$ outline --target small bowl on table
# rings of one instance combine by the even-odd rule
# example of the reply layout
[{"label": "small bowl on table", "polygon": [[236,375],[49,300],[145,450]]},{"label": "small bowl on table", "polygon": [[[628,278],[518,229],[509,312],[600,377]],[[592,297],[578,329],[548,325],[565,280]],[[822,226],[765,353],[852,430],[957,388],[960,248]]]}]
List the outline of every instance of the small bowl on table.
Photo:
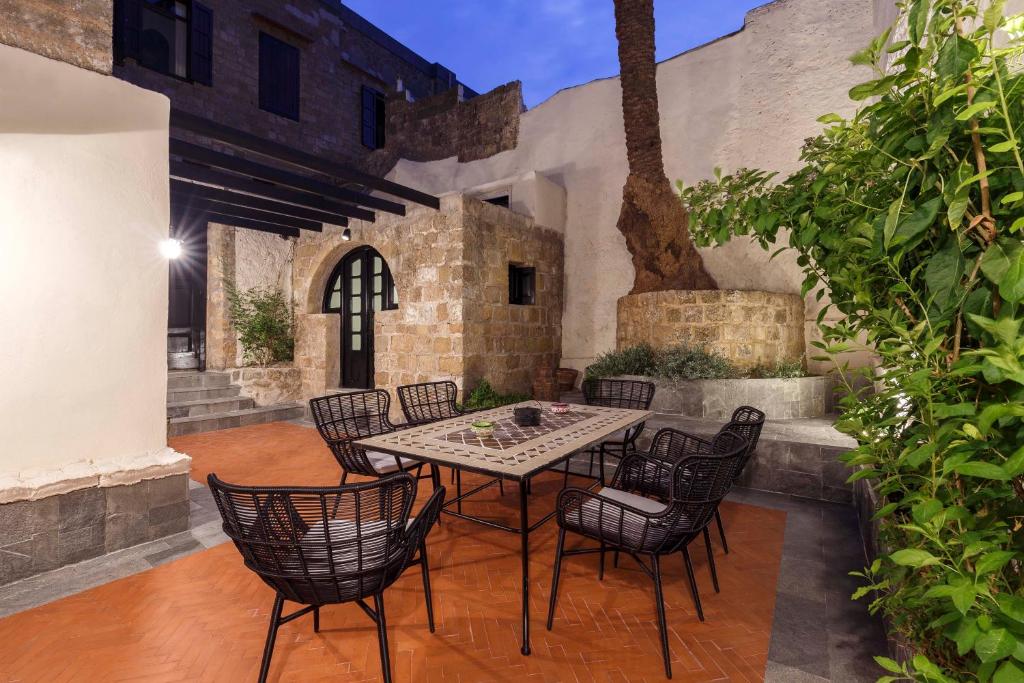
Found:
[{"label": "small bowl on table", "polygon": [[493,435],[494,429],[494,424],[489,421],[480,420],[472,423],[470,427],[471,431],[478,437],[489,437]]},{"label": "small bowl on table", "polygon": [[571,412],[571,408],[570,404],[557,402],[550,405],[550,411],[554,414],[566,414]]}]

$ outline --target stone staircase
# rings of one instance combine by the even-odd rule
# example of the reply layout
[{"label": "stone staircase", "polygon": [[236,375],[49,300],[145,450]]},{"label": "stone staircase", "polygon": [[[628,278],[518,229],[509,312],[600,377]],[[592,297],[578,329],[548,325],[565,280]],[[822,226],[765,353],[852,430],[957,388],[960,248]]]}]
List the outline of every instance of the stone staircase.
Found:
[{"label": "stone staircase", "polygon": [[304,415],[304,407],[299,403],[289,403],[267,406],[256,406],[251,398],[240,396],[240,387],[231,383],[229,373],[217,372],[173,371],[169,372],[167,405],[168,425],[168,436],[177,436],[270,422],[300,418]]}]

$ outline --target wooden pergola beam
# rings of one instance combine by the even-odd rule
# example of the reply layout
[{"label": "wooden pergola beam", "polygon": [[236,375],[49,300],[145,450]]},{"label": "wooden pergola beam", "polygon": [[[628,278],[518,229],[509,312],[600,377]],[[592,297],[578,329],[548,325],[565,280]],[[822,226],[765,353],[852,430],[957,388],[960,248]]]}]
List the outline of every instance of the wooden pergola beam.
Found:
[{"label": "wooden pergola beam", "polygon": [[226,204],[185,194],[179,194],[172,190],[171,197],[172,205],[179,206],[185,211],[193,211],[213,212],[224,215],[270,223],[286,227],[291,227],[318,232],[322,230],[322,224],[319,222],[257,210],[241,206]]},{"label": "wooden pergola beam", "polygon": [[375,215],[372,211],[327,199],[319,195],[283,188],[269,183],[258,181],[187,162],[171,160],[170,165],[170,173],[173,178],[196,181],[202,183],[305,207],[338,214],[371,222],[375,221]]},{"label": "wooden pergola beam", "polygon": [[223,204],[245,207],[267,212],[341,226],[348,226],[348,218],[342,215],[275,201],[253,195],[240,193],[176,179],[170,181],[172,194],[199,198]]},{"label": "wooden pergola beam", "polygon": [[207,221],[235,227],[239,227],[273,233],[288,237],[299,237],[301,231],[297,228],[293,228],[266,222],[242,218],[214,212],[205,211],[201,213]]},{"label": "wooden pergola beam", "polygon": [[315,194],[344,203],[351,203],[399,215],[405,215],[405,205],[343,188],[312,178],[251,161],[234,155],[226,154],[171,137],[169,143],[169,150],[172,155],[211,167],[270,182],[277,185]]},{"label": "wooden pergola beam", "polygon": [[170,114],[170,125],[263,156],[275,159],[307,170],[360,184],[366,187],[439,210],[440,203],[438,198],[402,185],[365,173],[339,163],[329,161],[308,153],[293,149],[285,145],[173,108]]}]

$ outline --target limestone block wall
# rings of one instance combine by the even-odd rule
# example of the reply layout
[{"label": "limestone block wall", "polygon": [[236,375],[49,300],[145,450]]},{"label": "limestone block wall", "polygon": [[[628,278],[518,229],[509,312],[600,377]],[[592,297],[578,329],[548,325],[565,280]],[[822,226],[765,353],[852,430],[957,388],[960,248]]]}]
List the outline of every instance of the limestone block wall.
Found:
[{"label": "limestone block wall", "polygon": [[50,58],[109,75],[112,65],[112,32],[113,12],[111,0],[82,0],[72,3],[65,0],[0,0],[0,43],[23,49]]},{"label": "limestone block wall", "polygon": [[269,406],[299,400],[302,395],[302,375],[300,369],[290,365],[276,365],[268,367],[242,367],[233,369],[230,374],[232,384],[240,386],[242,395],[251,398],[257,406]]},{"label": "limestone block wall", "polygon": [[[563,306],[563,243],[561,235],[553,230],[535,225],[530,219],[481,201],[466,199],[464,212],[465,252],[465,380],[471,386],[481,379],[486,379],[500,392],[529,393],[536,367],[556,368],[561,355],[561,321]],[[531,305],[510,305],[509,300],[508,271],[509,263],[535,268],[535,303]]]},{"label": "limestone block wall", "polygon": [[[296,312],[296,367],[301,370],[303,398],[318,396],[340,385],[340,315],[321,313],[323,293],[332,270],[348,251],[366,244],[376,248],[388,264],[398,290],[398,309],[375,314],[375,386],[389,390],[401,384],[448,379],[467,389],[485,376],[500,390],[527,391],[534,366],[543,363],[554,366],[559,356],[562,297],[562,245],[559,233],[535,226],[532,221],[500,207],[455,194],[441,197],[440,211],[410,206],[406,216],[379,215],[376,223],[350,222],[351,241],[342,240],[342,229],[328,225],[322,233],[303,233],[294,246],[292,293]],[[538,294],[536,306],[508,306],[508,263],[536,266]]]},{"label": "limestone block wall", "polygon": [[804,302],[799,295],[763,292],[719,291],[673,291],[645,293],[621,297],[618,302],[617,348],[621,349],[645,343],[657,348],[683,343],[693,346],[705,346],[721,354],[740,367],[749,368],[761,363],[801,360],[805,352],[804,329]]}]

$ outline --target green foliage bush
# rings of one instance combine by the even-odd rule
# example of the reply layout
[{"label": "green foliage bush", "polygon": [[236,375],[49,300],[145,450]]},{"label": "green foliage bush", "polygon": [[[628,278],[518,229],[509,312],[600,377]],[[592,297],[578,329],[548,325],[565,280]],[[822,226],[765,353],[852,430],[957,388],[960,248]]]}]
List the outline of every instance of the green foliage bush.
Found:
[{"label": "green foliage bush", "polygon": [[[734,235],[751,234],[770,249],[783,226],[805,272],[804,293],[823,282],[841,321],[817,320],[825,338],[819,347],[842,367],[841,353],[866,344],[880,359],[875,393],[845,397],[838,428],[859,440],[846,461],[856,469],[850,480],[865,480],[879,494],[882,554],[863,574],[866,582],[854,596],[871,598],[871,609],[885,614],[892,629],[916,654],[909,663],[877,658],[896,680],[1024,681],[1024,533],[1024,338],[1019,334],[1024,317],[1024,171],[1019,134],[1024,123],[1022,17],[1004,18],[1004,3],[975,0],[909,0],[900,4],[910,39],[887,46],[888,32],[852,60],[875,69],[874,79],[852,89],[851,98],[867,102],[852,119],[825,115],[826,131],[803,148],[803,168],[777,183],[770,173],[745,170],[683,190],[682,199],[693,211],[694,233],[700,244],[724,242]],[[887,54],[889,68],[878,66]]]},{"label": "green foliage bush", "polygon": [[470,410],[476,410],[489,409],[530,400],[530,396],[521,394],[499,394],[485,378],[476,385],[463,404],[463,408]]},{"label": "green foliage bush", "polygon": [[785,379],[798,378],[807,376],[801,361],[795,360],[789,361],[780,361],[773,364],[759,364],[750,370],[749,376],[753,378],[772,378]]},{"label": "green foliage bush", "polygon": [[674,379],[717,379],[739,377],[740,373],[729,360],[715,352],[702,347],[695,347],[680,345],[656,350],[647,344],[643,344],[618,351],[609,352],[600,356],[586,370],[586,377],[611,377],[625,375],[633,375]]},{"label": "green foliage bush", "polygon": [[240,292],[233,283],[225,283],[230,321],[238,333],[243,350],[243,358],[246,363],[264,366],[274,363],[294,360],[294,343],[291,309],[282,292],[275,288],[253,288]]}]

